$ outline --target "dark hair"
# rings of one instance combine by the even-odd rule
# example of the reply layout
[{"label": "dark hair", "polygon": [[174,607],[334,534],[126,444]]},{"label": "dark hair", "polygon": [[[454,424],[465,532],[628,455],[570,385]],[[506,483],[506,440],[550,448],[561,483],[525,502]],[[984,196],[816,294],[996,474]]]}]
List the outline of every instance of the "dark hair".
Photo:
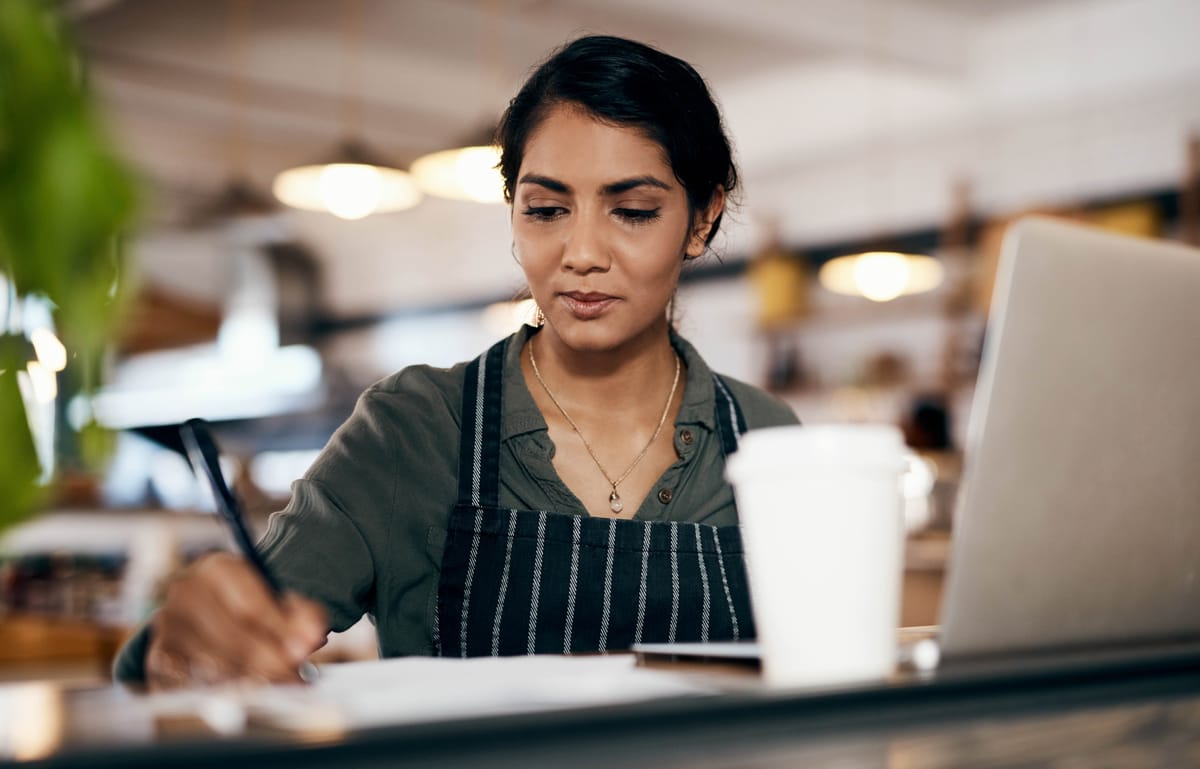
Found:
[{"label": "dark hair", "polygon": [[[611,36],[590,36],[577,39],[552,54],[530,77],[510,103],[497,129],[497,141],[502,149],[500,167],[508,203],[512,201],[527,140],[552,107],[563,104],[578,105],[601,121],[638,128],[663,147],[675,176],[685,189],[692,214],[708,205],[718,185],[730,195],[738,183],[731,147],[723,128],[720,113],[702,77],[686,62],[642,43]],[[719,215],[706,237],[709,244],[722,221]]]}]

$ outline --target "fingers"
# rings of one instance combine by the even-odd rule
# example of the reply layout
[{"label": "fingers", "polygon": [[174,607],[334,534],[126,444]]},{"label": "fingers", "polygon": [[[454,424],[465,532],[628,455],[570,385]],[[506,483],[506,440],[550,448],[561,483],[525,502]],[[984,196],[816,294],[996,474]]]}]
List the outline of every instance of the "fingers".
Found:
[{"label": "fingers", "polygon": [[288,593],[282,603],[282,610],[285,616],[285,630],[286,642],[294,663],[299,663],[325,644],[328,638],[329,626],[327,614],[323,606],[294,593]]},{"label": "fingers", "polygon": [[278,602],[253,569],[241,559],[223,554],[204,558],[169,585],[164,604],[154,617],[151,643],[146,660],[147,680],[152,688],[167,688],[188,684],[206,684],[239,678],[268,682],[299,682],[298,664],[323,643],[328,629],[326,615],[321,605],[291,593]]}]

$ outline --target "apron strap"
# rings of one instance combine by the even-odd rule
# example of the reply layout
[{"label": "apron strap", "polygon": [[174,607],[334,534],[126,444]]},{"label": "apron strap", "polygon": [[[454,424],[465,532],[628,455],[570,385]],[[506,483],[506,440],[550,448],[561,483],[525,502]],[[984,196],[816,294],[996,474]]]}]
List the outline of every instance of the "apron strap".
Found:
[{"label": "apron strap", "polygon": [[747,429],[743,413],[739,405],[720,376],[714,373],[715,406],[716,418],[721,438],[721,443],[724,454],[728,456],[737,450],[739,438]]},{"label": "apron strap", "polygon": [[499,480],[499,451],[502,420],[502,391],[503,367],[508,339],[503,339],[466,366],[462,406],[462,426],[460,439],[459,486],[459,503],[475,507],[496,507],[498,502]]}]

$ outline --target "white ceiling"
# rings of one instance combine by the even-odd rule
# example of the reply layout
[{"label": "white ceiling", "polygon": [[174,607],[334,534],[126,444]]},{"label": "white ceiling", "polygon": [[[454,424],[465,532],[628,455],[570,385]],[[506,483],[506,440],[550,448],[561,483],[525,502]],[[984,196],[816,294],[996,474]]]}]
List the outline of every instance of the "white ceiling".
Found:
[{"label": "white ceiling", "polygon": [[[967,177],[977,209],[995,211],[1173,184],[1182,171],[1183,137],[1200,129],[1200,4],[1194,0],[490,0],[361,0],[361,32],[355,32],[353,4],[317,0],[262,0],[229,3],[206,0],[87,0],[73,4],[92,76],[118,137],[151,189],[147,233],[136,250],[148,280],[194,297],[218,301],[228,286],[230,251],[215,230],[180,229],[181,213],[197,206],[237,172],[265,189],[279,169],[326,156],[341,135],[353,129],[401,165],[428,151],[458,144],[490,127],[525,75],[550,49],[583,32],[604,32],[645,39],[692,62],[709,80],[725,111],[745,176],[744,200],[721,247],[734,259],[753,249],[760,220],[777,218],[791,246],[905,226],[934,225],[946,215],[952,181]],[[279,223],[318,251],[326,278],[322,303],[333,316],[351,316],[502,296],[521,282],[510,258],[506,208],[428,199],[416,209],[348,224],[317,214],[286,214]]]}]

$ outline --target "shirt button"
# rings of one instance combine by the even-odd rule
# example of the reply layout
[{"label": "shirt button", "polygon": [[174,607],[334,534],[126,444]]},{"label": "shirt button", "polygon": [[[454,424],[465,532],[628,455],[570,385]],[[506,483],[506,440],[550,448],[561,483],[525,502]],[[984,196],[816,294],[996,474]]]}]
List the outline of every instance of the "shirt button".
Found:
[{"label": "shirt button", "polygon": [[694,435],[692,431],[687,429],[683,429],[680,433],[680,439],[685,445],[689,445],[693,444],[695,439]]},{"label": "shirt button", "polygon": [[662,504],[666,504],[670,503],[673,497],[673,491],[669,488],[664,488],[659,490],[657,497]]}]

